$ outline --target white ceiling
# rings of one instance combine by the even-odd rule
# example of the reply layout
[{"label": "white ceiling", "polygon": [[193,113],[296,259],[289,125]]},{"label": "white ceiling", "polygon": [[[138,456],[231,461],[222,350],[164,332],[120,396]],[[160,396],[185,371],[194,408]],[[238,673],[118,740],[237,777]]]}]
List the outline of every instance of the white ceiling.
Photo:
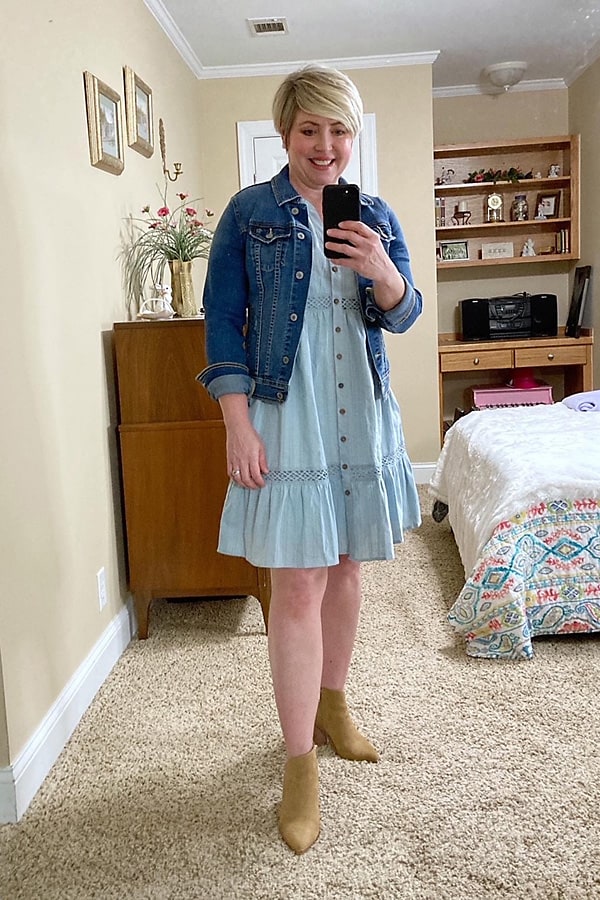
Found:
[{"label": "white ceiling", "polygon": [[[435,95],[478,92],[487,89],[481,73],[486,65],[520,59],[529,65],[519,90],[566,87],[600,56],[600,3],[587,0],[438,0],[230,0],[144,0],[192,70],[201,78],[285,73],[308,61],[323,61],[346,69],[433,62],[433,85]],[[285,34],[253,36],[246,18],[285,17],[289,31]]]}]

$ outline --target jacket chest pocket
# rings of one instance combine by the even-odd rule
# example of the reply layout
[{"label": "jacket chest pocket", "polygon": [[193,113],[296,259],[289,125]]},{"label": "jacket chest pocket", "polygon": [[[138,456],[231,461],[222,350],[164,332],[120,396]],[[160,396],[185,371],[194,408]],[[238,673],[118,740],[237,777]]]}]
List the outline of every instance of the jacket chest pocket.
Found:
[{"label": "jacket chest pocket", "polygon": [[257,270],[263,273],[274,271],[284,265],[291,244],[292,234],[292,225],[267,225],[251,223],[249,229],[251,255]]},{"label": "jacket chest pocket", "polygon": [[379,222],[371,225],[372,229],[378,234],[381,239],[384,246],[389,254],[389,249],[392,242],[395,238],[389,225],[387,222]]}]

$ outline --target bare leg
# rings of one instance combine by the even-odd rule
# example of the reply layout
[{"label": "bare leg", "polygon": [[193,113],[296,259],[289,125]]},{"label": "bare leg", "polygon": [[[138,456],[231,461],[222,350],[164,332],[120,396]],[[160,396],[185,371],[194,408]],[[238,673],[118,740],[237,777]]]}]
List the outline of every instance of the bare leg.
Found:
[{"label": "bare leg", "polygon": [[332,690],[344,691],[354,645],[359,617],[361,601],[361,583],[360,564],[352,560],[347,556],[342,556],[337,566],[329,567],[327,585],[323,600],[321,612],[323,643],[323,661],[322,686]]},{"label": "bare leg", "polygon": [[272,569],[271,576],[272,588],[269,618],[268,637],[269,655],[276,703],[288,756],[297,757],[308,753],[313,748],[313,728],[319,699],[323,657],[321,626],[321,604],[326,587],[328,570],[324,568],[300,569]]},{"label": "bare leg", "polygon": [[338,755],[347,759],[377,761],[378,753],[374,746],[358,731],[351,718],[346,705],[345,686],[353,650],[359,617],[361,598],[360,564],[342,556],[338,565],[330,568],[327,587],[322,606],[323,658],[322,689],[315,726],[314,739],[317,744],[325,743],[329,739]]}]

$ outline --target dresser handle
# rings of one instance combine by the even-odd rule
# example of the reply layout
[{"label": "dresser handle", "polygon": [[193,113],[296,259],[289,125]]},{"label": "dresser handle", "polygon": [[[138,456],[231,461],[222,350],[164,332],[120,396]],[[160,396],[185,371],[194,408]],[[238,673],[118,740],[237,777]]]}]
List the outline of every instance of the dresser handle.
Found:
[{"label": "dresser handle", "polygon": [[548,357],[547,355],[548,360],[553,360],[554,358],[554,354],[552,353],[548,353]]},{"label": "dresser handle", "polygon": [[481,360],[477,357],[475,357],[473,361],[474,366],[475,365],[479,365],[480,361]]}]

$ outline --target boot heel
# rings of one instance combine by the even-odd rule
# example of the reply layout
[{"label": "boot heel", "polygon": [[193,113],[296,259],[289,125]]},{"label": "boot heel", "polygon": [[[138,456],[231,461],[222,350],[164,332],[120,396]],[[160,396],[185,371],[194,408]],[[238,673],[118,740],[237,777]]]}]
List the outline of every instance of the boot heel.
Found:
[{"label": "boot heel", "polygon": [[353,723],[348,711],[344,692],[322,688],[315,724],[315,743],[319,744],[318,736],[323,735],[331,744],[337,755],[348,760],[377,762],[379,758],[378,752],[368,739],[363,736]]},{"label": "boot heel", "polygon": [[326,733],[322,729],[315,725],[313,735],[313,741],[315,745],[320,746],[325,746],[328,742],[328,737]]}]

